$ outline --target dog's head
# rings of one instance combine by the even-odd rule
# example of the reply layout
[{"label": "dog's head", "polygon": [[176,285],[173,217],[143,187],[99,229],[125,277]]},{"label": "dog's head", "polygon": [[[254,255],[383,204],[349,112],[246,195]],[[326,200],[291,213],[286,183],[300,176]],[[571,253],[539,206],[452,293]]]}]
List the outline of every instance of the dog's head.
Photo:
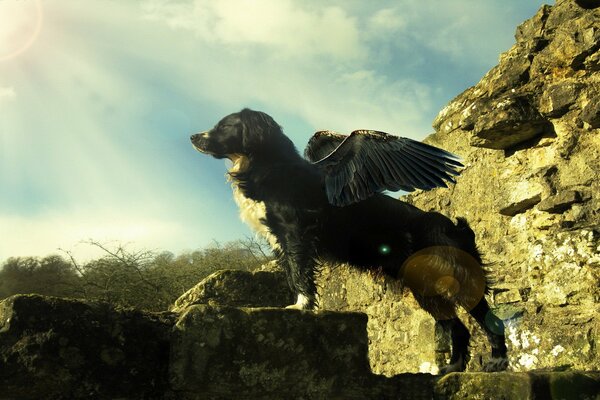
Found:
[{"label": "dog's head", "polygon": [[267,114],[247,109],[245,109],[237,113],[230,114],[219,121],[215,127],[208,131],[195,134],[191,136],[191,141],[195,149],[203,153],[208,154],[216,158],[229,158],[231,159],[240,155],[250,156],[260,151],[269,138],[277,135],[281,136],[281,129],[277,123]]}]

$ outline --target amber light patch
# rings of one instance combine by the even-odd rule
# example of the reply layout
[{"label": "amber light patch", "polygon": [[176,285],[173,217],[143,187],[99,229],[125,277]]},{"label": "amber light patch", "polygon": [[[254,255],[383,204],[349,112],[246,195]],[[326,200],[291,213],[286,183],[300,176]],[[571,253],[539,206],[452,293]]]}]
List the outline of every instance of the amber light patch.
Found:
[{"label": "amber light patch", "polygon": [[422,297],[438,297],[440,301],[448,300],[461,306],[468,311],[474,308],[484,296],[486,285],[486,281],[483,269],[476,259],[466,252],[457,248],[448,246],[433,246],[421,250],[415,253],[406,260],[401,269],[401,277],[406,286],[410,288],[414,293]]}]

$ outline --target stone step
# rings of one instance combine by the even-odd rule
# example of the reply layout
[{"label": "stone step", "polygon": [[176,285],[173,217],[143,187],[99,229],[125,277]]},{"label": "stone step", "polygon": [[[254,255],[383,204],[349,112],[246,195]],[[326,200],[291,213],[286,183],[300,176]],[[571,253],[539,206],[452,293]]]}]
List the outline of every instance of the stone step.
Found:
[{"label": "stone step", "polygon": [[390,377],[372,374],[368,365],[366,325],[367,317],[362,313],[316,312],[269,308],[242,308],[213,305],[192,305],[180,313],[149,313],[128,309],[117,309],[102,303],[85,302],[32,295],[19,295],[0,301],[0,400],[19,399],[195,399],[223,400],[230,399],[275,400],[280,399],[367,400],[428,399],[447,400],[470,399],[597,399],[600,392],[600,372],[454,373],[440,378],[429,374],[403,374]]}]

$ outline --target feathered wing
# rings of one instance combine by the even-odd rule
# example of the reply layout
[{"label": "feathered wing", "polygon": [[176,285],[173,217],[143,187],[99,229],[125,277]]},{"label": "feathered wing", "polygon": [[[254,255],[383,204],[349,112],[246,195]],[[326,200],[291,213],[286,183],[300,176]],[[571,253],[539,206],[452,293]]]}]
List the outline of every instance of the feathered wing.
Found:
[{"label": "feathered wing", "polygon": [[305,158],[313,163],[322,159],[333,152],[348,136],[332,131],[327,130],[323,131],[317,131],[310,139],[304,152]]},{"label": "feathered wing", "polygon": [[365,199],[384,190],[397,190],[412,191],[417,188],[427,190],[437,187],[447,187],[446,181],[455,182],[453,177],[459,175],[459,168],[463,167],[457,156],[436,147],[406,138],[390,135],[383,132],[370,130],[357,130],[347,136],[328,131],[317,132],[311,139],[305,151],[305,157],[324,171],[327,196],[330,203],[337,206],[345,206]]}]

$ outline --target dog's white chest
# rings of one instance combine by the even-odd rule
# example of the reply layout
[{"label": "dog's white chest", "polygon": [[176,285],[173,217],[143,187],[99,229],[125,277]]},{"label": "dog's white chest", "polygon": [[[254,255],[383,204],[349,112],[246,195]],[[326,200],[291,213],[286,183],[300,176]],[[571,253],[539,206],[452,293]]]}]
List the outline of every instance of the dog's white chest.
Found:
[{"label": "dog's white chest", "polygon": [[[280,247],[275,236],[270,232],[269,228],[265,225],[266,217],[266,207],[264,202],[256,201],[249,198],[245,197],[242,191],[234,180],[232,180],[233,197],[239,208],[240,217],[243,222],[250,226],[251,229],[265,238],[273,249],[279,249]],[[230,172],[235,172],[242,168],[245,161],[240,156],[240,159],[235,160]]]}]

